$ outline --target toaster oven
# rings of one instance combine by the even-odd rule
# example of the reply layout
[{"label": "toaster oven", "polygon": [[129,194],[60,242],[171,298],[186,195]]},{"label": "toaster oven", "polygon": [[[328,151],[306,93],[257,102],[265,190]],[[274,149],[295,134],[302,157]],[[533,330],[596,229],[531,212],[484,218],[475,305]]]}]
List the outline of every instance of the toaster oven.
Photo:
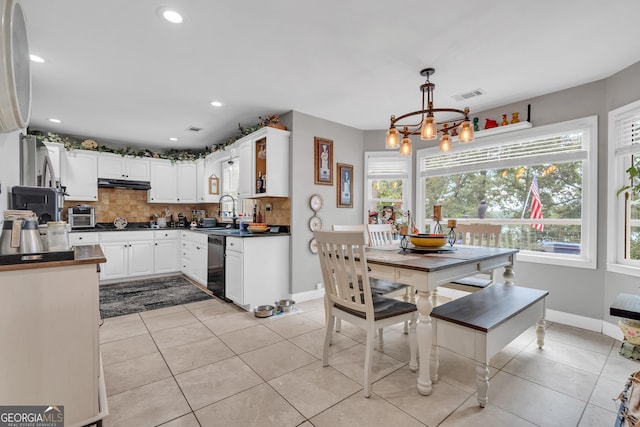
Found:
[{"label": "toaster oven", "polygon": [[68,209],[68,222],[72,229],[91,228],[95,228],[95,215],[94,208],[84,205],[80,205]]}]

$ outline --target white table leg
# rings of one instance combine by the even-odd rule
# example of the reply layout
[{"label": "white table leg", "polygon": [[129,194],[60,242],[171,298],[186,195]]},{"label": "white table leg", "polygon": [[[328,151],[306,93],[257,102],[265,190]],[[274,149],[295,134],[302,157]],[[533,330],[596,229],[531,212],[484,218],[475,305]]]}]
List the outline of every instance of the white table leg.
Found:
[{"label": "white table leg", "polygon": [[511,258],[512,262],[511,264],[504,267],[505,269],[503,274],[504,282],[507,285],[513,285],[515,276],[513,270],[513,257]]},{"label": "white table leg", "polygon": [[430,367],[432,340],[432,321],[430,315],[433,307],[431,301],[431,296],[429,291],[418,291],[417,307],[419,314],[419,322],[417,326],[416,332],[418,344],[419,364],[419,373],[417,383],[418,392],[423,395],[429,395],[432,391],[432,385],[430,377]]},{"label": "white table leg", "polygon": [[409,335],[410,355],[411,355],[409,363],[409,367],[412,372],[416,372],[418,370],[417,353],[417,339],[416,332],[417,320],[412,320],[408,322],[410,323],[409,330]]},{"label": "white table leg", "polygon": [[488,400],[487,396],[489,385],[489,372],[488,365],[484,363],[478,363],[476,367],[476,373],[477,399],[480,407],[484,408]]},{"label": "white table leg", "polygon": [[546,322],[544,318],[541,318],[536,324],[536,328],[537,344],[539,349],[542,349],[544,342],[545,332]]}]

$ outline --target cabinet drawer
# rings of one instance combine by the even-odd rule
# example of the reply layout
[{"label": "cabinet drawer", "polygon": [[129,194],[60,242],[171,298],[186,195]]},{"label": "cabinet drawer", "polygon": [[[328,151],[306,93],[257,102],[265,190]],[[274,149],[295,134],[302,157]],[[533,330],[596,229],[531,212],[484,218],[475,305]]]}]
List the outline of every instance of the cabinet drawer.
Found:
[{"label": "cabinet drawer", "polygon": [[69,243],[72,245],[97,244],[99,240],[99,233],[93,232],[88,232],[84,233],[69,233]]},{"label": "cabinet drawer", "polygon": [[200,244],[201,245],[206,245],[208,241],[208,236],[206,233],[186,231],[182,231],[181,233],[180,231],[181,239],[184,240]]},{"label": "cabinet drawer", "polygon": [[164,240],[177,239],[179,234],[178,230],[154,230],[153,232],[153,236],[154,240]]},{"label": "cabinet drawer", "polygon": [[228,251],[239,252],[243,252],[243,245],[244,239],[240,238],[228,237],[226,239],[226,250]]},{"label": "cabinet drawer", "polygon": [[120,242],[143,241],[147,240],[150,241],[153,239],[153,234],[149,231],[115,231],[111,232],[100,232],[100,242]]}]

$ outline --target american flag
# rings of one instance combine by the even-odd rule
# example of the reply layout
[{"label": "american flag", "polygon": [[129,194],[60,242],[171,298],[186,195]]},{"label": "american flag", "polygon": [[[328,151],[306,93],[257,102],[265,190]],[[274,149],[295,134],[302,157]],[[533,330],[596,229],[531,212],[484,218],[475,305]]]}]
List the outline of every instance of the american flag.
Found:
[{"label": "american flag", "polygon": [[[536,175],[534,176],[530,187],[530,191],[533,196],[532,199],[531,206],[530,219],[543,219],[542,208],[542,204],[540,200],[539,189]],[[531,223],[531,227],[532,227],[540,231],[544,231],[544,224],[540,223]]]}]

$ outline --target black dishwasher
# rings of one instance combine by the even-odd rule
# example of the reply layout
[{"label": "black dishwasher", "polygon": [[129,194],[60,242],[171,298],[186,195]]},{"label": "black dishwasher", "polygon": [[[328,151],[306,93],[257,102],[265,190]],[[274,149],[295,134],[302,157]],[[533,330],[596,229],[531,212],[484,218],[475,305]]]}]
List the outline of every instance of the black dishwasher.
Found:
[{"label": "black dishwasher", "polygon": [[207,287],[215,295],[227,301],[231,301],[225,297],[225,237],[211,234],[208,237]]}]

